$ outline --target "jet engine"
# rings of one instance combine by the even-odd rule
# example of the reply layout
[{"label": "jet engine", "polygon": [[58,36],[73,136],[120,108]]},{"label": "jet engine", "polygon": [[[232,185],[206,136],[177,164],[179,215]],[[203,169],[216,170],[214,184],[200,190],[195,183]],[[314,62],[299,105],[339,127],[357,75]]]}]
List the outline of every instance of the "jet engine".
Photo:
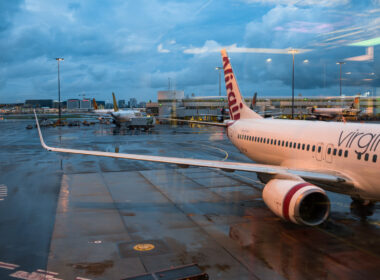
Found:
[{"label": "jet engine", "polygon": [[263,199],[267,206],[278,216],[293,223],[311,226],[315,226],[324,222],[328,217],[330,210],[330,202],[324,190],[312,184],[302,181],[282,179],[271,179],[265,186],[263,190]]}]

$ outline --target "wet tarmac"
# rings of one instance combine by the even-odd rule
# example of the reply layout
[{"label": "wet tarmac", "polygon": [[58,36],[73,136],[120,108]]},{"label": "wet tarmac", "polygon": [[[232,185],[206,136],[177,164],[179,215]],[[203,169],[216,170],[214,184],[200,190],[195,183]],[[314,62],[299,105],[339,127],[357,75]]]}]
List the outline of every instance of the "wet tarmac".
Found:
[{"label": "wet tarmac", "polygon": [[[120,279],[194,263],[212,279],[375,279],[380,277],[380,210],[378,206],[374,214],[363,221],[350,212],[350,197],[329,193],[333,211],[328,222],[316,228],[298,226],[284,222],[269,211],[261,199],[262,185],[254,174],[241,172],[229,173],[218,170],[199,168],[182,169],[172,165],[75,155],[55,154],[41,149],[35,128],[27,131],[24,127],[32,121],[0,121],[0,279]],[[149,132],[115,130],[110,126],[98,124],[90,127],[60,127],[42,129],[46,142],[50,145],[84,149],[250,162],[229,143],[221,128],[203,127],[199,128],[159,126]]]}]

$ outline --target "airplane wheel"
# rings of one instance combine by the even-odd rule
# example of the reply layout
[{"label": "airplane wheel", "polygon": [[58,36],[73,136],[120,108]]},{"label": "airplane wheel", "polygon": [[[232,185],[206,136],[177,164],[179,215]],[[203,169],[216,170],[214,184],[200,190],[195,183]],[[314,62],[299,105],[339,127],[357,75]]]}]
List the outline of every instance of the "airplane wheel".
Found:
[{"label": "airplane wheel", "polygon": [[353,198],[353,199],[350,206],[351,213],[356,216],[364,220],[368,217],[373,215],[375,210],[375,203],[367,200],[365,200]]}]

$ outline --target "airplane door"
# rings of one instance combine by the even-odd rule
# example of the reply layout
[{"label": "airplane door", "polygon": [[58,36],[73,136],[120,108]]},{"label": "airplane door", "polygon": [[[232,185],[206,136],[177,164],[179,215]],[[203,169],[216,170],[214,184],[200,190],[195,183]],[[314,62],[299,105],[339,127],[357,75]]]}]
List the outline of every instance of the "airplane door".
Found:
[{"label": "airplane door", "polygon": [[318,143],[316,146],[315,154],[316,160],[321,161],[323,158],[323,143]]},{"label": "airplane door", "polygon": [[333,148],[333,144],[328,144],[326,145],[325,154],[325,161],[329,163],[332,163]]}]

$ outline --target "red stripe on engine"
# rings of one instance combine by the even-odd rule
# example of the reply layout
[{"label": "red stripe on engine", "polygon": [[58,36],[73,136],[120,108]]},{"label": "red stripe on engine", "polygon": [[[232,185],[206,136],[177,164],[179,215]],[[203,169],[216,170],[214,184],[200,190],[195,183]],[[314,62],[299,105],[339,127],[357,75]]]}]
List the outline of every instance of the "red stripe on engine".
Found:
[{"label": "red stripe on engine", "polygon": [[287,193],[284,199],[283,206],[283,215],[286,220],[290,220],[289,215],[289,208],[291,200],[295,193],[302,188],[308,186],[313,186],[309,183],[305,182],[296,185]]}]

